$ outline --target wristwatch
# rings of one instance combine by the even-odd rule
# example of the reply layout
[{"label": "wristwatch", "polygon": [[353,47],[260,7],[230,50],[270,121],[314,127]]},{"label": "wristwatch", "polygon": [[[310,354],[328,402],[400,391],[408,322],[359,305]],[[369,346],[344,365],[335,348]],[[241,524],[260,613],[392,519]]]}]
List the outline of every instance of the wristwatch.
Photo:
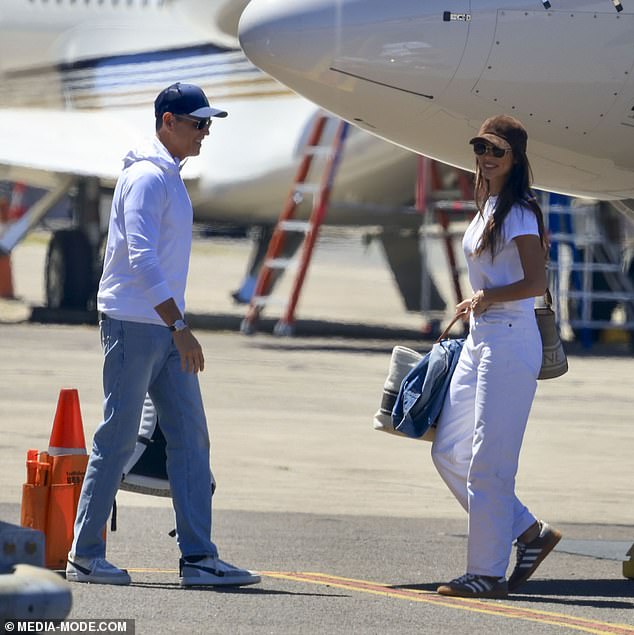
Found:
[{"label": "wristwatch", "polygon": [[188,327],[187,323],[182,319],[177,319],[173,324],[169,326],[170,331],[180,332]]}]

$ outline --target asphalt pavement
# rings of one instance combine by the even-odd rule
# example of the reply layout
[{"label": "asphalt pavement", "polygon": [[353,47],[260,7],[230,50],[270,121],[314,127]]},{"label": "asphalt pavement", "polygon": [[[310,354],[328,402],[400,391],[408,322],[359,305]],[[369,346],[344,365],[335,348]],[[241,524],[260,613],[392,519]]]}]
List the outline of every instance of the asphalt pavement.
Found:
[{"label": "asphalt pavement", "polygon": [[[392,346],[402,344],[424,351],[430,341],[325,337],[276,338],[266,333],[248,337],[232,331],[197,331],[208,361],[201,380],[212,441],[212,462],[219,487],[214,498],[214,538],[224,559],[263,573],[262,584],[240,590],[182,589],[178,586],[178,549],[168,533],[175,526],[169,500],[122,492],[118,496],[118,529],[108,535],[108,559],[132,572],[133,584],[127,588],[73,584],[72,618],[135,619],[136,633],[369,633],[505,634],[634,633],[634,581],[623,578],[622,566],[634,538],[632,455],[634,451],[634,359],[620,350],[570,348],[570,371],[565,377],[540,383],[524,443],[517,483],[519,497],[540,517],[559,528],[565,537],[529,582],[506,600],[460,600],[435,595],[435,586],[465,572],[466,518],[432,467],[428,443],[393,437],[372,429],[372,417],[379,404]],[[15,259],[25,263],[16,277],[24,295],[22,302],[0,304],[0,463],[0,515],[4,521],[18,522],[27,448],[47,449],[59,389],[78,388],[87,441],[100,421],[101,395],[99,338],[96,326],[36,325],[28,321],[29,306],[38,302],[37,257]],[[305,318],[325,319],[316,309],[330,307],[328,319],[392,325],[396,329],[417,329],[417,319],[398,314],[398,300],[376,257],[349,249],[343,256],[338,250],[313,272],[311,298],[304,307]],[[218,307],[240,270],[244,248],[195,255],[192,306],[201,313],[206,301]],[[355,310],[331,303],[331,298],[346,298],[363,289]],[[31,243],[29,255],[42,253]]]}]

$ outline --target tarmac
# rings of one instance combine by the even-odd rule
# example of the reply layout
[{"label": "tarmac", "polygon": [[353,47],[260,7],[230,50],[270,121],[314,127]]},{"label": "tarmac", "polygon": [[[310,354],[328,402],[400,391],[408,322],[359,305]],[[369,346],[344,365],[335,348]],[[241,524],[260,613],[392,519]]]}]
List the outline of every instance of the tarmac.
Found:
[{"label": "tarmac", "polygon": [[[122,492],[118,496],[118,529],[108,534],[108,559],[130,571],[134,582],[127,588],[74,584],[71,618],[134,619],[136,633],[314,633],[559,634],[567,632],[634,633],[634,581],[623,578],[621,566],[634,539],[634,514],[632,464],[634,448],[634,359],[624,347],[568,347],[570,372],[559,379],[540,382],[525,439],[517,481],[518,495],[537,515],[560,529],[565,537],[526,585],[504,600],[465,600],[440,597],[435,586],[465,572],[466,516],[441,481],[430,460],[430,444],[374,432],[371,421],[379,404],[392,347],[399,343],[425,352],[432,343],[421,335],[421,316],[406,314],[376,245],[364,247],[357,233],[338,234],[319,248],[299,309],[299,322],[382,326],[381,339],[330,336],[279,338],[264,332],[248,337],[233,330],[195,330],[206,354],[207,368],[200,376],[212,442],[212,463],[218,486],[214,499],[214,538],[225,560],[262,572],[261,585],[225,591],[178,588],[178,549],[167,533],[175,526],[169,500]],[[37,324],[29,321],[33,306],[41,305],[45,236],[35,234],[13,252],[13,270],[18,301],[0,301],[0,406],[2,433],[0,444],[0,518],[18,524],[27,448],[46,449],[60,388],[78,388],[87,442],[101,419],[101,354],[96,325]],[[187,303],[192,314],[242,316],[243,308],[233,306],[229,297],[242,274],[248,253],[244,241],[195,241]]]}]

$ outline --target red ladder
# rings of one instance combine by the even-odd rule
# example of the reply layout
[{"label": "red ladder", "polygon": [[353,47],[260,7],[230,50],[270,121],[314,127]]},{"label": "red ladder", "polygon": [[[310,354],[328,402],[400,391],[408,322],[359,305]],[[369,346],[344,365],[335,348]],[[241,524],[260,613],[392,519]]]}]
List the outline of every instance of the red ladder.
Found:
[{"label": "red ladder", "polygon": [[[346,121],[339,121],[332,143],[328,144],[323,140],[328,121],[334,120],[332,116],[322,113],[317,116],[303,152],[303,156],[281,213],[271,238],[263,264],[260,270],[251,302],[241,325],[241,332],[248,334],[255,332],[258,319],[264,307],[272,301],[271,294],[275,272],[286,269],[291,264],[291,259],[281,257],[288,232],[300,232],[305,234],[300,248],[299,264],[288,302],[282,316],[275,326],[273,331],[277,335],[292,335],[294,328],[294,317],[296,308],[318,235],[326,216],[331,192],[349,127]],[[319,183],[308,183],[307,178],[315,156],[326,156],[326,163]],[[295,220],[295,214],[306,193],[313,196],[312,208],[308,221]]]},{"label": "red ladder", "polygon": [[450,227],[451,220],[450,211],[458,215],[470,218],[476,210],[473,200],[473,177],[468,172],[455,168],[455,174],[459,191],[453,193],[445,190],[441,181],[438,162],[427,157],[419,156],[416,189],[416,209],[422,214],[431,214],[432,218],[437,220],[441,228],[441,235],[444,245],[451,276],[453,289],[457,304],[464,298],[460,281],[460,272],[453,241],[453,233]]}]

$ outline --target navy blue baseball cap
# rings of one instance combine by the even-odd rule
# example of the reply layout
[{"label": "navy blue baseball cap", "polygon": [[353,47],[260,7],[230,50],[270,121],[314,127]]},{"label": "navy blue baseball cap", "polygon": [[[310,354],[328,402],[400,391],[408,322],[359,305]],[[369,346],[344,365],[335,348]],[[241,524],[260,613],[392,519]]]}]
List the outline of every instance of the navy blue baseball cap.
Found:
[{"label": "navy blue baseball cap", "polygon": [[177,115],[187,115],[203,119],[213,117],[227,117],[228,112],[211,107],[207,98],[201,88],[195,85],[178,82],[169,86],[160,92],[154,103],[155,111],[155,115],[157,119],[167,112]]}]

